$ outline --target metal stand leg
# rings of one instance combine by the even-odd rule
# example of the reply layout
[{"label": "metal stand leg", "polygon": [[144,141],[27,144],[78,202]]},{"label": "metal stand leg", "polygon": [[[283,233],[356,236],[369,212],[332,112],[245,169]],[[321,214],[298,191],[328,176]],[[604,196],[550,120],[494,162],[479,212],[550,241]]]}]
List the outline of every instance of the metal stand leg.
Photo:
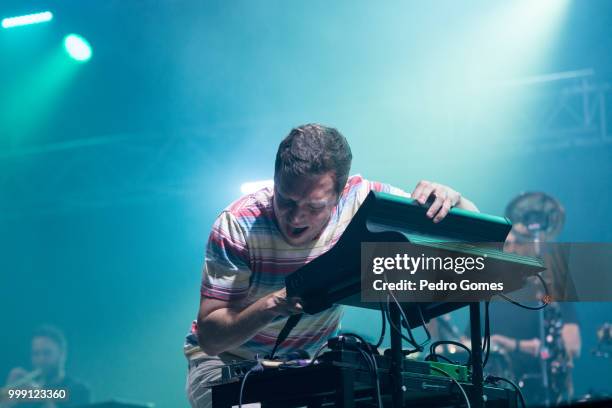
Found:
[{"label": "metal stand leg", "polygon": [[470,303],[469,309],[470,313],[471,349],[472,361],[472,376],[473,392],[471,396],[471,405],[475,408],[484,408],[483,389],[483,376],[482,353],[481,314],[479,302]]},{"label": "metal stand leg", "polygon": [[[392,329],[391,332],[391,373],[392,395],[392,406],[395,408],[399,408],[403,407],[403,391],[402,376],[403,364],[402,341],[401,335]],[[401,328],[400,310],[397,304],[391,302],[389,311],[392,327]]]},{"label": "metal stand leg", "polygon": [[338,380],[336,392],[336,398],[335,405],[338,407],[355,408],[354,391],[355,373],[353,368],[342,369]]}]

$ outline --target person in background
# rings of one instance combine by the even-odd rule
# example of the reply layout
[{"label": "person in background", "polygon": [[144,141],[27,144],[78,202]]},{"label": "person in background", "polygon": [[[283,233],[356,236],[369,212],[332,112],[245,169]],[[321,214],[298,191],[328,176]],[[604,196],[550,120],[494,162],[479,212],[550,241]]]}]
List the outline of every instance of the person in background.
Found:
[{"label": "person in background", "polygon": [[[547,400],[554,405],[572,399],[574,394],[572,372],[574,365],[574,360],[580,356],[582,346],[579,323],[574,305],[570,302],[552,302],[543,312],[545,317],[541,316],[539,311],[525,309],[504,301],[498,300],[490,303],[491,351],[489,362],[484,372],[509,379],[517,382],[521,388],[528,404],[536,406],[545,404]],[[524,226],[520,223],[515,223],[505,242],[505,251],[527,256],[537,256],[542,258],[547,268],[557,272],[567,266],[555,252],[556,247],[551,247],[550,253],[537,254],[534,249],[534,243],[520,238]],[[549,323],[558,330],[551,334],[552,338],[548,345],[542,342],[542,331],[547,329],[544,320],[555,319]],[[545,391],[543,369],[546,361],[555,366],[555,373],[547,373],[548,395]],[[531,280],[532,285],[525,289],[526,293],[534,293],[536,299],[542,296],[534,287],[540,288],[539,280]],[[461,338],[462,343],[469,346],[469,325]]]},{"label": "person in background", "polygon": [[[11,370],[6,381],[6,385],[2,389],[2,394],[0,401],[0,408],[7,408],[17,406],[21,408],[51,408],[70,407],[89,403],[91,398],[89,388],[81,382],[67,375],[65,369],[67,354],[67,343],[63,332],[54,326],[44,325],[34,331],[31,342],[31,371],[21,367],[16,367]],[[67,399],[63,400],[42,399],[34,402],[28,401],[19,401],[14,398],[8,398],[9,389],[16,390],[33,389],[48,390],[46,389],[66,390]]]}]

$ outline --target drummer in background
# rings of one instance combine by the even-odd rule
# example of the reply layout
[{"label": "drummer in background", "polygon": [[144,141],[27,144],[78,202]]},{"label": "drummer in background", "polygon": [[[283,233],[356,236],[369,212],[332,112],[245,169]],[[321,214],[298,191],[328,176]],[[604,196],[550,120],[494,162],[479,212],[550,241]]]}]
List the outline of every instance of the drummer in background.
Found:
[{"label": "drummer in background", "polygon": [[[573,395],[572,369],[574,359],[580,357],[581,345],[580,329],[574,305],[570,302],[553,302],[544,309],[545,313],[555,319],[560,325],[555,325],[554,336],[542,345],[541,328],[541,316],[539,311],[524,309],[505,301],[499,300],[490,302],[491,354],[484,372],[519,382],[529,406],[543,404],[548,397],[553,404],[557,402],[560,395],[554,395],[554,389],[561,391],[563,399],[571,399]],[[541,245],[547,240],[552,240],[559,234],[564,222],[564,210],[557,200],[545,193],[525,193],[515,198],[508,206],[506,213],[514,225],[505,242],[504,251],[542,258],[549,272],[544,278],[554,299],[562,298],[575,299],[575,289],[568,273],[564,245]],[[447,314],[436,320],[440,339],[455,339],[459,337],[461,342],[469,347],[469,326],[463,335]],[[543,390],[543,366],[544,358],[556,365],[560,378],[548,378],[550,394],[546,395]],[[534,278],[535,284],[520,290],[535,295],[541,286]],[[454,350],[448,355],[456,359],[452,354],[458,352]],[[523,220],[528,220],[528,227]],[[535,236],[542,239],[536,241]]]},{"label": "drummer in background", "polygon": [[[510,352],[516,351],[534,357],[538,357],[542,346],[539,337],[539,314],[530,310],[522,309],[507,302],[491,302],[491,316],[495,316],[495,324],[492,324],[491,345]],[[561,336],[565,351],[571,364],[574,358],[580,357],[581,344],[580,330],[574,306],[572,302],[560,302],[559,306],[563,323],[561,330]],[[506,241],[506,250],[510,249],[510,253],[514,249],[517,241],[515,231],[517,227],[521,229],[521,224],[517,224],[509,234]],[[564,267],[560,265],[551,267],[551,264],[556,262],[554,256],[543,256],[547,267],[555,270]]]},{"label": "drummer in background", "polygon": [[20,408],[55,408],[75,406],[90,403],[90,389],[82,383],[66,374],[65,367],[67,352],[67,344],[64,334],[56,327],[46,325],[38,328],[32,336],[31,349],[31,363],[32,369],[29,371],[21,367],[15,367],[10,372],[3,390],[5,394],[11,389],[17,390],[32,389],[47,389],[66,390],[68,397],[64,400],[51,400],[33,403],[8,399],[7,395],[2,395],[0,402],[0,408],[7,408],[16,406]]},{"label": "drummer in background", "polygon": [[[524,309],[503,301],[496,301],[490,303],[491,339],[491,350],[495,351],[507,356],[510,363],[509,369],[524,388],[527,400],[533,403],[541,403],[542,369],[542,359],[550,357],[551,351],[545,348],[540,338],[540,315],[538,311]],[[581,348],[581,341],[580,330],[576,313],[573,303],[569,302],[552,303],[548,307],[557,309],[561,325],[559,332],[562,355],[560,363],[564,364],[567,371],[567,377],[564,382],[567,398],[571,399],[573,395],[572,369],[574,360],[580,356]]]},{"label": "drummer in background", "polygon": [[[553,404],[564,396],[570,400],[573,396],[572,368],[574,359],[580,356],[581,344],[580,331],[574,305],[570,302],[552,302],[543,311],[548,326],[542,327],[542,315],[537,311],[524,309],[503,301],[491,302],[490,310],[491,322],[491,349],[506,355],[511,366],[509,369],[523,388],[527,399],[532,403],[541,403],[546,401],[542,391],[543,382],[542,369],[545,358],[549,367],[554,366],[554,370],[547,373],[550,393],[548,397]],[[540,257],[544,262],[548,271],[543,275],[553,299],[575,299],[575,288],[568,272],[566,246],[562,245],[546,245],[542,243],[554,240],[561,231],[565,218],[564,209],[556,199],[544,193],[536,192],[520,194],[507,206],[506,215],[513,223],[513,227],[506,240],[504,250],[523,255]],[[542,329],[548,330],[546,344],[542,344]],[[541,297],[544,293],[539,293],[537,297]]]}]

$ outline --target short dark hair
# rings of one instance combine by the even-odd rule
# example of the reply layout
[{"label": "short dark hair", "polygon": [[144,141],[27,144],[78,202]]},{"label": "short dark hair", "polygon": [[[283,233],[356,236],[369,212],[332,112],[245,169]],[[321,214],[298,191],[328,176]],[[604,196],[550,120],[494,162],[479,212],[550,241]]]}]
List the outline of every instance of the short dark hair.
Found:
[{"label": "short dark hair", "polygon": [[60,350],[65,354],[67,350],[67,342],[64,333],[58,328],[54,326],[50,325],[43,325],[36,328],[33,333],[32,338],[39,337],[44,337],[50,339],[57,344]]},{"label": "short dark hair", "polygon": [[350,147],[346,139],[337,129],[317,124],[307,124],[292,129],[286,138],[280,143],[275,160],[275,180],[282,174],[288,176],[298,176],[319,175],[332,170],[335,176],[335,190],[339,195],[343,189],[348,178],[352,160],[352,155]]}]

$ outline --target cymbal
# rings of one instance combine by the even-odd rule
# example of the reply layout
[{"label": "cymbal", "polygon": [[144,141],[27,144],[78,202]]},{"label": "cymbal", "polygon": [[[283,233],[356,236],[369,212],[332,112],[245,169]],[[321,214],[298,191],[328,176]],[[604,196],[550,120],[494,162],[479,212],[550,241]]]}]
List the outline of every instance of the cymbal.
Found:
[{"label": "cymbal", "polygon": [[506,208],[506,216],[513,222],[513,233],[523,240],[530,240],[550,241],[557,237],[563,228],[565,220],[565,210],[557,199],[543,192],[525,192],[516,197],[510,202]]}]

